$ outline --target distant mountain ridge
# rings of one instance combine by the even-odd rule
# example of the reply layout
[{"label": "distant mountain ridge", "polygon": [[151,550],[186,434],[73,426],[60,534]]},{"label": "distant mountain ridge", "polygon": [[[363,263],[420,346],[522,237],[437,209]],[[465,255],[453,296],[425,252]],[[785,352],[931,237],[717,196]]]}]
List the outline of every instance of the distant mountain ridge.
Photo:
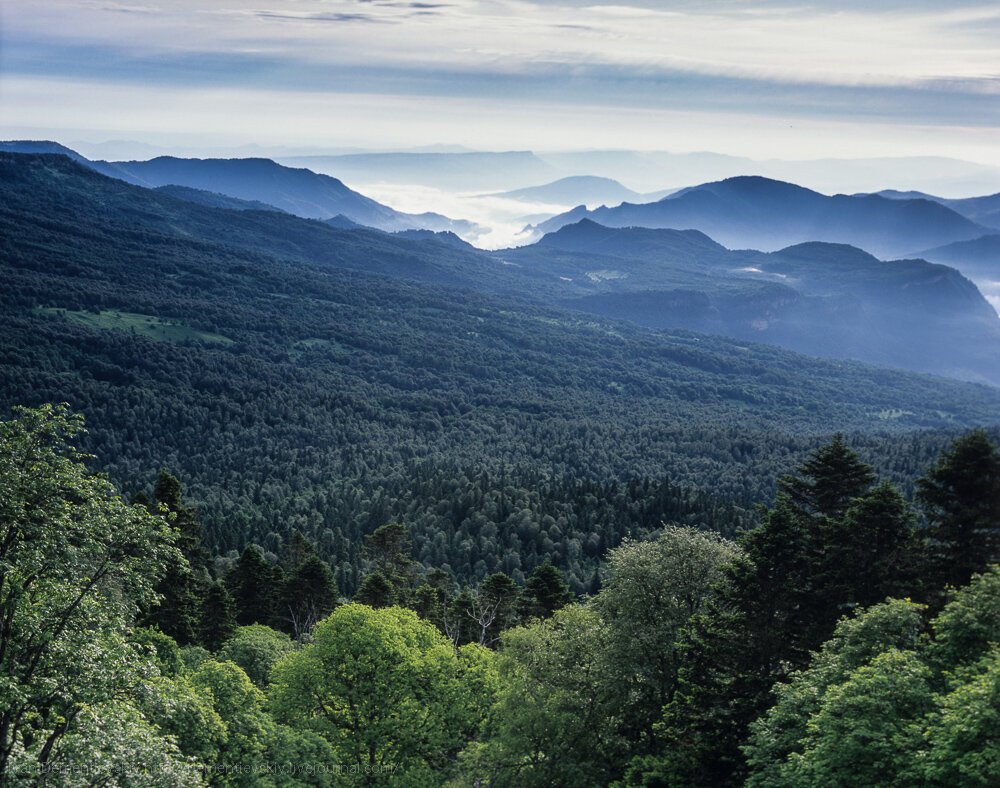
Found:
[{"label": "distant mountain ridge", "polygon": [[975,285],[954,269],[922,260],[882,261],[861,249],[841,244],[805,242],[770,253],[728,250],[699,231],[643,228],[608,228],[587,218],[547,235],[533,246],[502,252],[504,261],[521,266],[535,278],[548,277],[564,282],[569,293],[558,301],[563,305],[658,328],[680,327],[771,343],[813,355],[845,357],[1000,384],[1000,319]]},{"label": "distant mountain ridge", "polygon": [[[496,296],[522,298],[628,320],[655,328],[688,329],[777,345],[813,355],[849,358],[973,380],[1000,383],[998,318],[976,288],[953,269],[919,260],[881,261],[858,248],[816,241],[794,245],[775,252],[731,251],[702,232],[691,230],[607,228],[588,219],[559,230],[535,245],[485,254],[452,236],[410,232],[400,236],[359,229],[339,229],[333,225],[352,226],[343,220],[320,222],[271,211],[235,210],[178,199],[164,192],[109,179],[64,156],[9,154],[11,178],[31,173],[64,201],[98,200],[112,223],[123,219],[154,234],[181,234],[188,241],[222,246],[241,255],[268,255],[279,261],[306,262],[450,286],[457,285]],[[114,223],[94,232],[115,232]]]},{"label": "distant mountain ridge", "polygon": [[772,251],[802,242],[819,241],[851,244],[881,257],[906,255],[919,249],[982,236],[989,230],[931,199],[900,200],[877,196],[823,195],[800,186],[757,176],[743,176],[686,188],[653,203],[637,204],[626,203],[614,208],[603,207],[590,211],[576,209],[539,224],[538,229],[546,233],[585,217],[610,227],[640,227],[700,230],[728,248],[749,248]]},{"label": "distant mountain ridge", "polygon": [[487,195],[525,201],[574,205],[582,202],[588,205],[616,205],[628,200],[637,201],[644,196],[630,189],[613,179],[594,176],[569,176],[544,185]]},{"label": "distant mountain ridge", "polygon": [[892,199],[925,199],[940,203],[973,221],[990,228],[1000,229],[1000,193],[977,197],[953,199],[940,197],[916,191],[901,192],[894,190],[883,190],[875,194]]},{"label": "distant mountain ridge", "polygon": [[430,213],[415,215],[401,213],[350,189],[338,179],[303,169],[287,168],[268,159],[181,159],[173,157],[159,157],[145,162],[113,162],[110,166],[142,183],[157,187],[171,184],[218,192],[243,200],[263,202],[304,218],[325,219],[343,215],[360,224],[388,231],[410,229],[459,230],[464,232],[471,229],[471,224]]},{"label": "distant mountain ridge", "polygon": [[[402,213],[350,189],[338,179],[303,169],[292,169],[263,158],[225,159],[191,159],[163,156],[146,161],[110,162],[89,160],[58,143],[42,141],[13,141],[0,143],[0,151],[63,154],[105,175],[148,188],[183,187],[276,209],[305,218],[327,219],[342,215],[360,225],[390,232],[413,229],[467,233],[477,229],[472,222],[451,219],[435,213],[411,214]],[[211,201],[206,196],[175,191],[176,196],[201,202]]]}]

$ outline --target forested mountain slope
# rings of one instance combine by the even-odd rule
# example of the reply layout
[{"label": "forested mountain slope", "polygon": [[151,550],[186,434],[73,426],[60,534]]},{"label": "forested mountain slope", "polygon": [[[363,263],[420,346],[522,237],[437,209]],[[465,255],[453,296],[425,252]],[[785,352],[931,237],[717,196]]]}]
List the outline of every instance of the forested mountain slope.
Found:
[{"label": "forested mountain slope", "polygon": [[813,355],[849,358],[1000,385],[1000,319],[975,285],[954,269],[920,260],[881,261],[857,247],[821,242],[802,243],[771,253],[729,250],[697,230],[604,227],[587,218],[545,236],[532,246],[496,253],[501,260],[518,265],[541,281],[544,277],[564,283],[559,303],[588,312],[625,319],[655,328],[688,328],[773,344]]},{"label": "forested mountain slope", "polygon": [[[392,518],[410,523],[417,557],[470,580],[500,568],[516,576],[550,554],[579,591],[588,588],[601,552],[636,525],[677,518],[726,530],[747,521],[749,504],[770,498],[774,477],[826,433],[892,431],[900,438],[868,438],[872,459],[904,481],[918,475],[942,441],[906,435],[921,428],[955,429],[1000,421],[1000,390],[845,362],[820,361],[772,348],[681,331],[661,332],[441,284],[475,280],[492,261],[434,241],[409,241],[363,231],[342,231],[280,214],[205,207],[105,178],[62,157],[0,155],[1,306],[0,397],[4,406],[64,401],[86,416],[93,429],[87,443],[127,492],[148,486],[163,465],[178,475],[202,511],[209,546],[220,552],[254,541],[273,545],[299,527],[332,562],[346,592],[356,579],[361,536]],[[659,484],[665,475],[683,487],[702,489],[716,498]],[[426,284],[404,278],[415,272],[439,283]]]}]

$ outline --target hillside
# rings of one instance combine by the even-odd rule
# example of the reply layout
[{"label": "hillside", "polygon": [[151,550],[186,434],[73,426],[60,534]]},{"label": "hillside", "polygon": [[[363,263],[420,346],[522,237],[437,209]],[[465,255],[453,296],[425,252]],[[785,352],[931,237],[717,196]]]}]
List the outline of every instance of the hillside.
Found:
[{"label": "hillside", "polygon": [[816,242],[800,244],[772,253],[728,250],[697,230],[607,228],[585,219],[550,234],[533,246],[501,252],[501,259],[520,266],[538,280],[559,281],[561,294],[552,297],[565,306],[658,328],[685,328],[774,344],[808,354],[856,359],[1000,385],[1000,321],[977,287],[953,269],[920,260],[882,261],[853,246]]},{"label": "hillside", "polygon": [[[163,465],[176,472],[201,510],[209,546],[220,554],[253,541],[274,546],[298,527],[332,563],[345,591],[356,584],[363,535],[394,517],[410,525],[417,556],[471,581],[498,567],[518,578],[549,554],[580,590],[592,579],[599,555],[638,522],[624,499],[616,516],[590,507],[586,486],[640,480],[631,500],[655,494],[643,477],[672,480],[649,517],[686,517],[727,531],[753,517],[748,505],[770,497],[775,476],[832,430],[896,433],[900,438],[864,437],[873,456],[906,484],[941,442],[908,436],[923,428],[955,429],[1000,421],[1000,390],[856,364],[812,359],[772,348],[681,331],[659,332],[508,298],[346,267],[442,275],[482,259],[436,241],[408,241],[365,231],[342,231],[281,214],[205,207],[100,176],[63,157],[0,155],[0,231],[4,240],[0,374],[2,406],[64,400],[87,417],[92,430],[85,445],[128,492],[148,486]],[[291,227],[308,230],[325,253],[307,261],[308,245],[288,240]],[[616,500],[625,488],[608,488],[599,500]],[[580,545],[596,530],[602,535],[584,551]]]},{"label": "hillside", "polygon": [[408,214],[397,211],[350,189],[341,180],[304,169],[293,169],[263,158],[217,159],[200,159],[163,156],[146,161],[109,162],[105,161],[90,161],[58,143],[43,141],[9,141],[0,143],[0,151],[16,153],[42,153],[63,154],[99,173],[139,186],[172,190],[173,195],[218,207],[238,207],[218,199],[224,196],[267,210],[279,210],[305,218],[326,219],[345,216],[359,225],[389,231],[420,229],[466,233],[476,229],[475,224],[462,220],[453,220],[435,213]]}]

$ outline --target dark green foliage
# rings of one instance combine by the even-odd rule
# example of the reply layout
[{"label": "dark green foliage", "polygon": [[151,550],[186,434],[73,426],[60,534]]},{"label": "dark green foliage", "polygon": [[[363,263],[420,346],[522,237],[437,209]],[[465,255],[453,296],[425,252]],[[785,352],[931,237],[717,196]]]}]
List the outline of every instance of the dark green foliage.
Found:
[{"label": "dark green foliage", "polygon": [[301,639],[306,636],[315,624],[327,616],[338,604],[338,591],[335,579],[328,565],[316,555],[309,555],[287,575],[281,591],[281,601],[277,616],[282,629],[297,639]]},{"label": "dark green foliage", "polygon": [[0,163],[0,236],[2,240],[0,403],[67,401],[95,426],[85,441],[122,488],[145,487],[166,461],[198,507],[208,549],[220,555],[255,542],[279,557],[297,527],[332,568],[341,591],[353,594],[363,573],[362,536],[391,521],[406,523],[417,563],[446,567],[458,582],[474,584],[501,570],[520,583],[548,555],[576,593],[593,592],[599,556],[629,533],[642,537],[664,521],[704,525],[728,533],[753,524],[752,504],[771,500],[775,477],[836,429],[895,432],[859,439],[903,492],[933,455],[941,437],[899,435],[923,427],[952,428],[995,421],[1000,397],[991,389],[840,362],[822,361],[684,332],[659,333],[519,301],[373,275],[373,271],[450,283],[505,268],[447,247],[360,231],[345,232],[280,214],[206,208],[106,179],[54,157],[5,155]]},{"label": "dark green foliage", "polygon": [[525,618],[547,618],[574,599],[559,569],[547,561],[538,566],[526,582],[518,602],[518,613]]},{"label": "dark green foliage", "polygon": [[201,625],[201,607],[208,588],[205,581],[194,573],[197,567],[204,573],[208,554],[201,542],[201,525],[193,508],[183,506],[181,502],[181,483],[164,469],[160,469],[155,488],[156,503],[166,511],[177,537],[176,543],[181,552],[178,561],[171,565],[157,587],[161,599],[150,607],[143,617],[143,624],[157,628],[183,646],[198,643],[204,631]]},{"label": "dark green foliage", "polygon": [[862,462],[846,444],[843,435],[838,433],[832,442],[815,452],[797,469],[799,476],[782,476],[778,482],[780,488],[794,505],[804,513],[814,517],[835,519],[842,517],[853,499],[864,494],[876,479],[873,468]]},{"label": "dark green foliage", "polygon": [[[376,608],[390,607],[396,603],[394,587],[382,573],[376,571],[366,575],[353,598],[354,602]],[[433,610],[432,604],[437,601],[437,595],[432,595],[429,602],[425,602],[428,610]]]},{"label": "dark green foliage", "polygon": [[201,602],[199,621],[199,641],[204,647],[213,652],[218,651],[224,642],[230,638],[236,629],[236,622],[234,612],[234,603],[224,584],[220,582],[210,583]]},{"label": "dark green foliage", "polygon": [[741,749],[751,722],[768,708],[774,683],[808,664],[809,655],[830,636],[839,617],[857,606],[875,603],[891,593],[905,593],[918,588],[911,513],[898,492],[884,483],[869,491],[876,475],[838,436],[797,468],[798,475],[780,479],[781,491],[759,527],[745,535],[741,543],[747,558],[734,562],[716,597],[681,636],[677,692],[665,708],[661,731],[665,744],[662,755],[636,761],[630,777],[637,784],[718,787],[740,785],[745,765]]},{"label": "dark green foliage", "polygon": [[258,547],[251,545],[246,547],[233,567],[226,576],[225,580],[234,603],[236,620],[237,625],[263,624],[268,626],[275,618],[284,577],[280,567],[271,565],[263,556]]},{"label": "dark green foliage", "polygon": [[935,463],[917,483],[916,497],[926,515],[927,527],[924,533],[927,544],[930,579],[936,587],[965,585],[974,573],[982,571],[1000,558],[1000,452],[984,431],[976,430],[957,439],[943,451]]},{"label": "dark green foliage", "polygon": [[409,598],[412,586],[416,578],[416,568],[410,554],[411,545],[406,526],[396,521],[377,528],[371,535],[367,536],[364,554],[376,572],[388,582],[392,589],[392,596],[396,603],[405,605]]},{"label": "dark green foliage", "polygon": [[315,549],[311,541],[304,536],[300,530],[296,528],[292,532],[291,536],[286,547],[287,561],[287,567],[290,571],[296,568],[309,558],[315,555]]}]

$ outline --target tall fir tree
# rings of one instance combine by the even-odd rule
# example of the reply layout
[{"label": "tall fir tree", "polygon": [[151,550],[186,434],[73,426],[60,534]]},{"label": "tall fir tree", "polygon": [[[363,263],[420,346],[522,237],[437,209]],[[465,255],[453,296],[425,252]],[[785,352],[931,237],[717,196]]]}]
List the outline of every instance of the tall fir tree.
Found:
[{"label": "tall fir tree", "polygon": [[536,567],[525,583],[518,604],[518,614],[526,618],[546,618],[573,600],[573,595],[563,577],[563,573],[548,560]]},{"label": "tall fir tree", "polygon": [[159,473],[154,489],[155,501],[148,504],[152,511],[167,510],[171,525],[177,536],[176,544],[181,553],[180,560],[170,566],[156,589],[161,599],[145,612],[141,623],[147,626],[155,626],[182,645],[198,643],[200,607],[206,590],[207,566],[207,552],[201,542],[202,527],[194,509],[183,505],[181,484],[175,477],[163,469]]},{"label": "tall fir tree", "polygon": [[271,625],[275,619],[284,576],[280,567],[271,565],[256,546],[248,545],[225,578],[227,586],[233,599],[237,624],[244,626],[254,624]]},{"label": "tall fir tree", "polygon": [[214,582],[209,585],[201,603],[199,621],[199,643],[210,651],[215,652],[219,650],[224,642],[232,636],[236,628],[236,623],[233,600],[224,584],[220,582]]},{"label": "tall fir tree", "polygon": [[926,517],[927,527],[924,531],[929,578],[939,587],[958,587],[968,583],[973,574],[1000,560],[1000,453],[983,430],[976,430],[957,439],[941,453],[936,462],[917,483],[916,498]]},{"label": "tall fir tree", "polygon": [[338,604],[338,591],[334,576],[328,565],[316,555],[310,555],[288,574],[283,585],[279,618],[284,624],[284,629],[295,638],[301,640],[308,636],[314,626],[329,615]]}]

